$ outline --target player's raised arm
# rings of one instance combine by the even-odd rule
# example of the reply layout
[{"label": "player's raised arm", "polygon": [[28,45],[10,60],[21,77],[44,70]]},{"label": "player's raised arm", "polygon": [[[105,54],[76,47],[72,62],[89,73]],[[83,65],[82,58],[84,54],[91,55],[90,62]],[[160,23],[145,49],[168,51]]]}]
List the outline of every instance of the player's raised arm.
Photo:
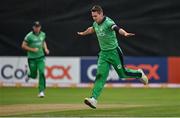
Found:
[{"label": "player's raised arm", "polygon": [[120,34],[126,37],[134,36],[136,34],[132,33],[129,33],[125,31],[125,30],[121,28],[116,25],[113,25],[112,28],[114,30]]},{"label": "player's raised arm", "polygon": [[86,31],[81,32],[77,32],[77,34],[83,36],[91,34],[95,32],[93,28],[94,27],[90,27],[85,30]]}]

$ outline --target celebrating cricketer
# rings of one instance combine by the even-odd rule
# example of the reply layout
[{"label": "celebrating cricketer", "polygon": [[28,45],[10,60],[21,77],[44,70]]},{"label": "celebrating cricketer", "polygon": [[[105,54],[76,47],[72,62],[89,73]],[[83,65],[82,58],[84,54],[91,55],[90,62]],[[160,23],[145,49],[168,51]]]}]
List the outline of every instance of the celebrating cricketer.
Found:
[{"label": "celebrating cricketer", "polygon": [[114,21],[110,18],[106,16],[103,15],[103,10],[100,5],[95,5],[91,10],[91,14],[94,21],[93,25],[86,30],[82,32],[77,32],[79,35],[84,36],[89,34],[96,33],[100,47],[101,50],[99,54],[98,60],[96,77],[94,85],[92,92],[92,96],[89,98],[85,98],[84,103],[92,108],[96,108],[97,102],[98,97],[99,97],[106,82],[110,67],[110,65],[112,65],[118,74],[121,79],[132,78],[136,78],[140,80],[144,85],[148,84],[148,79],[144,73],[142,69],[134,70],[127,68],[125,68],[123,60],[123,54],[121,49],[118,45],[116,34],[117,33],[126,37],[134,36],[136,34],[126,32],[125,30],[117,26]]}]

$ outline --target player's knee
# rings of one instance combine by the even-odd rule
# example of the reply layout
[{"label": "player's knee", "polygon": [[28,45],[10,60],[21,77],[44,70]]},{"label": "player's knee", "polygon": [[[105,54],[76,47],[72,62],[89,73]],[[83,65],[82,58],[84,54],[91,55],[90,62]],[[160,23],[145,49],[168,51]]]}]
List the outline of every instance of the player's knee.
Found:
[{"label": "player's knee", "polygon": [[106,80],[105,77],[106,79],[105,73],[97,73],[96,76],[96,80]]},{"label": "player's knee", "polygon": [[39,74],[44,74],[45,73],[44,70],[39,70]]},{"label": "player's knee", "polygon": [[96,76],[96,80],[97,80],[101,78],[101,74],[99,73],[97,73]]},{"label": "player's knee", "polygon": [[39,76],[44,77],[45,77],[45,75],[44,71],[39,71]]}]

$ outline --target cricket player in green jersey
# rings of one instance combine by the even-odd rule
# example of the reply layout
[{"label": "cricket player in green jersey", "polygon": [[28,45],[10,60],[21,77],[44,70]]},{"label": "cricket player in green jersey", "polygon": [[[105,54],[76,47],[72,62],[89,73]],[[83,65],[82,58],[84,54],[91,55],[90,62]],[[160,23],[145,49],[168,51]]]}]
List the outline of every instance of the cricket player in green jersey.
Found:
[{"label": "cricket player in green jersey", "polygon": [[45,56],[44,51],[47,54],[49,54],[49,49],[48,51],[47,45],[45,41],[46,36],[44,32],[42,31],[41,30],[41,26],[40,22],[36,21],[33,26],[33,31],[30,32],[26,35],[24,40],[22,44],[22,48],[27,51],[28,63],[29,70],[28,73],[28,77],[26,79],[27,82],[30,79],[28,78],[33,78],[33,79],[37,78],[37,74],[39,78],[39,92],[38,97],[42,98],[46,95],[44,93],[46,86],[45,69]]},{"label": "cricket player in green jersey", "polygon": [[129,69],[124,67],[123,56],[123,55],[122,51],[118,45],[118,42],[116,36],[116,32],[126,37],[134,36],[136,34],[126,32],[125,30],[117,26],[113,20],[108,17],[103,15],[103,11],[101,7],[102,6],[96,5],[91,9],[91,14],[94,21],[93,26],[82,32],[77,32],[79,35],[84,36],[89,34],[96,33],[100,47],[101,50],[99,54],[97,69],[96,77],[94,85],[92,92],[92,96],[89,98],[85,98],[84,103],[91,107],[92,108],[96,108],[97,102],[98,97],[99,97],[106,82],[110,67],[110,65],[112,65],[118,74],[121,79],[132,78],[136,78],[140,80],[144,85],[148,84],[148,79],[142,70],[142,69],[135,70]]}]

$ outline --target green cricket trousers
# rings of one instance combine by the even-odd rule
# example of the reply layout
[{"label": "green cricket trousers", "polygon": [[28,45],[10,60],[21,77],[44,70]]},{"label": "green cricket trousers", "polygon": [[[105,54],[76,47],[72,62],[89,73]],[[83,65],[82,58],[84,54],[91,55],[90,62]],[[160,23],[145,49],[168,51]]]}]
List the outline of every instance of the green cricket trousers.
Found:
[{"label": "green cricket trousers", "polygon": [[142,73],[137,70],[129,69],[124,67],[123,56],[123,54],[119,46],[116,48],[112,50],[106,51],[100,51],[99,55],[98,60],[97,70],[96,77],[92,93],[92,98],[93,96],[96,100],[99,97],[105,84],[109,73],[110,67],[110,65],[112,65],[121,79],[122,77],[123,79],[128,78],[137,78],[137,79],[142,77]]},{"label": "green cricket trousers", "polygon": [[28,59],[28,64],[30,72],[29,70],[28,74],[28,78],[29,77],[34,79],[37,78],[37,74],[39,77],[39,84],[38,89],[39,87],[39,92],[44,91],[46,87],[46,83],[45,72],[45,58],[43,55],[43,57],[32,59]]}]

